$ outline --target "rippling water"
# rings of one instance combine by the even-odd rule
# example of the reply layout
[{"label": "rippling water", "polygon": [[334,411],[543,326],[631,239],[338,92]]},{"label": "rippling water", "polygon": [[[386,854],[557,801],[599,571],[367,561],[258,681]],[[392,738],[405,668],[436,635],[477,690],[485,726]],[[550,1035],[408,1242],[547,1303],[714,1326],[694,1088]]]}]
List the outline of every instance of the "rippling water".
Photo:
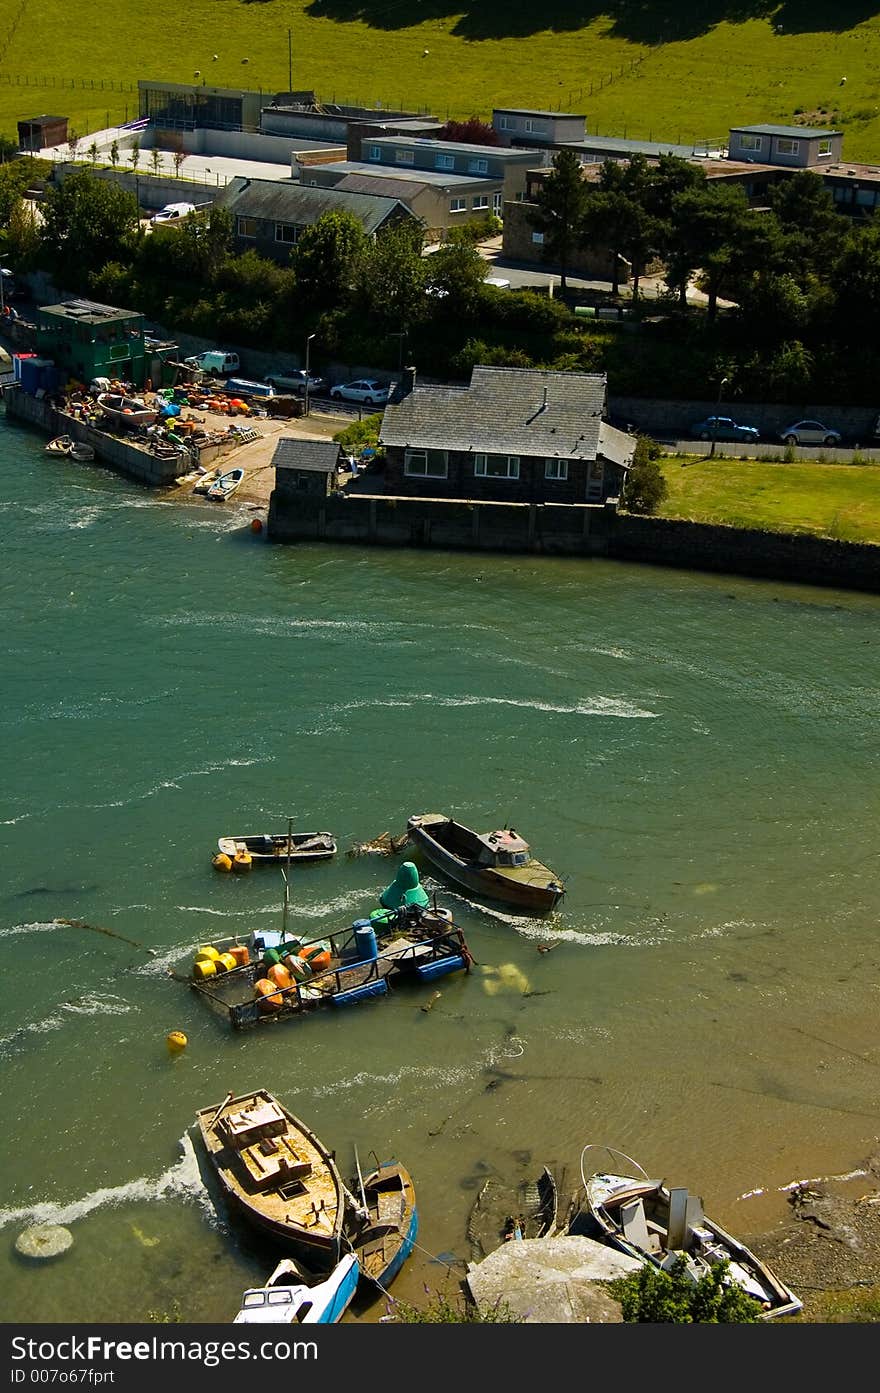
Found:
[{"label": "rippling water", "polygon": [[[251,1085],[274,1089],[350,1163],[352,1146],[405,1160],[418,1182],[422,1246],[395,1288],[405,1297],[443,1284],[447,1269],[429,1258],[467,1259],[467,1212],[488,1175],[516,1182],[552,1162],[574,1184],[582,1145],[605,1140],[705,1196],[709,1212],[744,1234],[776,1218],[787,1182],[857,1162],[877,1132],[877,743],[879,602],[874,597],[599,562],[309,546],[274,548],[249,532],[247,509],[167,505],[113,474],[45,457],[42,440],[0,419],[4,772],[0,787],[3,1117],[5,1319],[117,1320],[180,1306],[190,1320],[230,1320],[242,1289],[270,1269],[276,1254],[215,1211],[187,1133],[196,1109]],[[568,883],[565,902],[549,923],[441,892],[461,920],[478,963],[471,976],[445,980],[429,1014],[420,1010],[430,992],[400,989],[386,1002],[233,1035],[169,975],[201,941],[278,920],[282,884],[272,869],[241,879],[216,876],[209,855],[219,833],[298,825],[333,831],[341,845],[404,827],[409,812],[449,809],[480,829],[511,821]],[[303,930],[342,927],[374,906],[394,863],[345,857],[294,873],[292,911]],[[69,1224],[77,1242],[57,1265],[29,1268],[12,1253],[15,1234],[35,1217]],[[185,1029],[190,1048],[171,1061],[163,1041],[170,1028]],[[57,925],[57,918],[83,919],[113,935]]]}]

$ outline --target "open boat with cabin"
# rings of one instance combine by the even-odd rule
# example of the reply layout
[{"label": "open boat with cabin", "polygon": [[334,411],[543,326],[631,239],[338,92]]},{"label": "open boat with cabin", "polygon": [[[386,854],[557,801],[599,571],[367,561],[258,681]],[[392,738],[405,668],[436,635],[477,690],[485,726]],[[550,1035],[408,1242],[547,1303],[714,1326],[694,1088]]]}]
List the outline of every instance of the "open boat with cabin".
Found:
[{"label": "open boat with cabin", "polygon": [[262,1287],[248,1289],[244,1292],[240,1309],[233,1323],[252,1324],[297,1324],[338,1323],[356,1292],[360,1270],[358,1258],[355,1253],[346,1253],[324,1280],[315,1283],[291,1258],[282,1259]]},{"label": "open boat with cabin", "polygon": [[477,833],[444,814],[431,813],[409,817],[407,827],[410,840],[443,875],[472,892],[535,914],[547,913],[553,910],[564,894],[564,886],[558,876],[545,865],[532,857],[528,843],[511,827],[488,833]]},{"label": "open boat with cabin", "polygon": [[253,863],[280,863],[289,859],[294,862],[308,862],[326,859],[336,854],[337,844],[332,835],[326,832],[294,832],[257,835],[227,836],[218,838],[218,854],[234,858],[237,850],[243,846],[250,855]]},{"label": "open boat with cabin", "polygon": [[238,1096],[228,1094],[222,1103],[198,1110],[197,1122],[207,1153],[226,1196],[254,1224],[303,1257],[309,1266],[319,1271],[334,1267],[343,1255],[342,1235],[346,1206],[350,1199],[332,1153],[304,1122],[289,1112],[270,1092],[260,1089]]},{"label": "open boat with cabin", "polygon": [[[752,1251],[703,1213],[702,1201],[685,1188],[667,1186],[663,1180],[650,1178],[638,1163],[615,1149],[588,1143],[581,1154],[581,1179],[584,1187],[573,1199],[566,1229],[567,1233],[596,1237],[632,1257],[667,1271],[681,1260],[695,1281],[714,1265],[728,1261],[728,1277],[758,1302],[764,1319],[797,1314],[803,1304]],[[598,1171],[586,1176],[583,1166],[587,1151],[600,1150],[608,1154],[617,1167],[622,1162],[640,1175]]]}]

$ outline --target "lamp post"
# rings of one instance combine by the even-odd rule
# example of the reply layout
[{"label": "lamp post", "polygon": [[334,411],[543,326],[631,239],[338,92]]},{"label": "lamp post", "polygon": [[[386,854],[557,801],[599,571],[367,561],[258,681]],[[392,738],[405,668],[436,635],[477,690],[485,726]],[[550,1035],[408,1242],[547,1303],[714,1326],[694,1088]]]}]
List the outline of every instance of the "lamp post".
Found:
[{"label": "lamp post", "polygon": [[393,331],[389,333],[388,337],[397,337],[399,342],[399,353],[398,372],[402,373],[403,367],[404,351],[407,339],[408,330],[404,329],[400,331]]},{"label": "lamp post", "polygon": [[306,338],[305,363],[304,411],[304,416],[309,416],[309,402],[310,380],[309,376],[310,356],[310,344],[317,334],[313,333]]},{"label": "lamp post", "polygon": [[718,393],[716,401],[715,413],[713,417],[711,445],[709,455],[710,458],[714,457],[716,447],[716,443],[718,424],[718,413],[720,406],[724,387],[729,384],[729,379],[723,376],[719,384]]}]

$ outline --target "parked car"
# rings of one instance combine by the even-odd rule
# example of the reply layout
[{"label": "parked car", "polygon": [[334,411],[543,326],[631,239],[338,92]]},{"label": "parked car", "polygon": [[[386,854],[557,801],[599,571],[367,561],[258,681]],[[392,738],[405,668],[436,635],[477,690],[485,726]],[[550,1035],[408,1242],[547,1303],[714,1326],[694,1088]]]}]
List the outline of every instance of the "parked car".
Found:
[{"label": "parked car", "polygon": [[798,445],[810,445],[817,444],[832,446],[839,444],[841,440],[840,433],[814,420],[805,420],[796,423],[781,432],[780,437],[785,444]]},{"label": "parked car", "polygon": [[330,391],[331,399],[360,403],[369,406],[387,404],[392,389],[389,385],[384,385],[373,379],[359,379],[352,382],[335,386]]},{"label": "parked car", "polygon": [[196,211],[195,205],[189,202],[179,202],[169,204],[151,217],[150,222],[155,225],[177,221]]},{"label": "parked car", "polygon": [[265,380],[280,393],[290,392],[301,395],[305,394],[307,376],[309,394],[314,395],[326,392],[328,387],[327,380],[316,374],[301,369],[283,373],[268,375]]},{"label": "parked car", "polygon": [[184,360],[185,365],[205,372],[223,376],[234,374],[240,370],[240,361],[237,353],[220,350],[212,350],[202,352]]},{"label": "parked car", "polygon": [[872,434],[874,439],[880,440],[880,415],[878,415],[874,421]]},{"label": "parked car", "polygon": [[740,424],[728,417],[712,416],[694,425],[692,429],[694,435],[703,440],[758,442],[761,433],[756,427]]}]

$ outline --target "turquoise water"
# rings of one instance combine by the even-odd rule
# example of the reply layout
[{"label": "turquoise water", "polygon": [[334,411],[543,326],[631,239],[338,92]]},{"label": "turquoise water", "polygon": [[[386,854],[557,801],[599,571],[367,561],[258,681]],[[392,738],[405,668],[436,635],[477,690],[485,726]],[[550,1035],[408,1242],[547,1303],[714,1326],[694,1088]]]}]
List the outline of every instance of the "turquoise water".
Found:
[{"label": "turquoise water", "polygon": [[[188,1320],[230,1320],[242,1289],[272,1268],[275,1252],[216,1212],[187,1133],[196,1109],[255,1085],[273,1089],[351,1165],[352,1146],[405,1160],[417,1180],[422,1246],[394,1290],[412,1298],[447,1281],[446,1261],[469,1259],[467,1213],[487,1176],[516,1182],[551,1162],[574,1184],[582,1145],[604,1140],[704,1195],[710,1213],[745,1234],[774,1221],[783,1208],[780,1186],[859,1161],[877,1130],[878,600],[873,597],[598,562],[308,546],[276,548],[250,533],[246,508],[168,504],[110,473],[45,457],[42,440],[0,419],[4,772],[0,793],[4,1205],[0,1262],[7,1320],[139,1319],[177,1303]],[[209,858],[220,833],[298,826],[334,832],[342,849],[437,809],[485,830],[509,820],[568,884],[566,899],[551,922],[532,921],[444,890],[478,961],[472,974],[444,980],[430,1012],[421,1009],[434,988],[398,991],[387,1001],[234,1035],[168,969],[184,970],[197,943],[280,921],[281,878],[270,868],[241,879],[216,875]],[[396,862],[341,857],[294,873],[291,913],[304,933],[344,926],[373,907]],[[76,1244],[58,1263],[30,1268],[13,1254],[14,1237],[35,1217],[69,1224]],[[163,1041],[175,1027],[189,1036],[187,1053],[172,1061]],[[82,919],[123,938],[57,925],[57,918]]]}]

